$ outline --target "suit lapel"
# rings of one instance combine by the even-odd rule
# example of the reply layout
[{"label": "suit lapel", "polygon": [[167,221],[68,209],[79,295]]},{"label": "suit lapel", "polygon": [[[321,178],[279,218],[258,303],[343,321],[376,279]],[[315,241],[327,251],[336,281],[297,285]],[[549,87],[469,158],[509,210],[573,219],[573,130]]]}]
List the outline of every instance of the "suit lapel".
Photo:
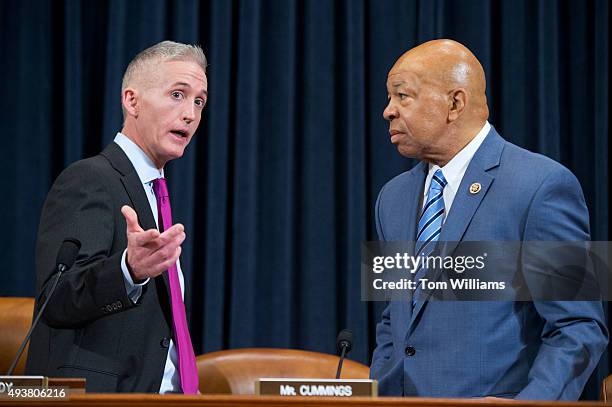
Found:
[{"label": "suit lapel", "polygon": [[[131,162],[125,153],[116,143],[112,142],[105,148],[101,154],[108,159],[110,163],[121,175],[120,179],[130,199],[133,208],[137,214],[139,223],[144,230],[153,229],[157,228],[152,211],[141,181],[136,171]],[[162,275],[169,295],[169,283],[167,274],[165,271]]]},{"label": "suit lapel", "polygon": [[129,197],[134,209],[138,215],[139,222],[144,230],[156,228],[155,221],[145,192],[143,186],[137,173],[129,159],[122,149],[114,142],[107,146],[101,154],[108,159],[111,164],[121,175],[120,179]]},{"label": "suit lapel", "polygon": [[[477,209],[487,193],[495,178],[489,171],[499,165],[504,145],[504,141],[497,133],[493,127],[472,159],[468,167],[456,194],[450,211],[441,232],[440,242],[455,242],[454,245],[445,245],[441,249],[441,255],[450,255],[454,250],[457,242],[462,239]],[[480,190],[475,193],[470,192],[470,187],[475,184],[480,184]]]},{"label": "suit lapel", "polygon": [[[407,198],[405,201],[405,209],[402,216],[405,218],[400,221],[400,225],[407,225],[401,233],[410,246],[407,249],[414,253],[414,242],[416,235],[417,222],[420,215],[420,207],[422,203],[422,198],[425,179],[427,174],[428,166],[425,162],[421,162],[410,172],[411,178],[407,181],[405,192]],[[408,321],[412,319],[412,291],[407,289],[407,296],[402,291],[402,298],[396,299],[393,303],[399,320]],[[408,329],[408,325],[404,325]]]},{"label": "suit lapel", "polygon": [[[428,170],[428,166],[425,162],[420,162],[411,173],[412,177],[408,184],[407,192],[412,194],[409,199],[406,200],[406,207],[405,216],[407,220],[405,224],[409,225],[406,231],[406,240],[412,242],[412,249],[414,249],[414,242],[416,235],[417,223],[421,210],[424,185]],[[412,191],[418,191],[415,195]]]},{"label": "suit lapel", "polygon": [[[495,177],[488,174],[480,168],[470,165],[465,174],[456,195],[448,217],[441,231],[439,253],[443,256],[451,254],[457,246],[457,242],[461,240],[478,207],[487,193]],[[470,193],[470,186],[477,183],[481,185],[478,193]]]},{"label": "suit lapel", "polygon": [[[489,171],[499,165],[504,145],[504,141],[492,126],[489,133],[473,157],[463,177],[459,188],[456,194],[450,211],[442,229],[438,245],[432,254],[444,257],[452,254],[463,237],[473,217],[493,182],[495,177]],[[414,323],[432,292],[424,291],[425,300],[417,302],[410,319],[409,329],[413,328]],[[437,281],[442,271],[441,269],[428,270],[427,277],[429,281]],[[476,193],[470,193],[470,186],[476,183],[480,184],[480,190]]]}]

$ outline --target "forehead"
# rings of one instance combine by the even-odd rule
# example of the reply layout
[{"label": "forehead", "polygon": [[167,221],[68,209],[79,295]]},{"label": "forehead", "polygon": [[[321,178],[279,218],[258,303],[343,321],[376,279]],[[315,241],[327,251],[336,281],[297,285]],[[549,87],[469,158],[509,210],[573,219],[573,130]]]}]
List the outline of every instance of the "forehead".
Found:
[{"label": "forehead", "polygon": [[395,66],[389,73],[387,79],[387,87],[391,89],[403,86],[418,86],[421,82],[421,78],[419,74],[411,70],[405,69],[395,69]]},{"label": "forehead", "polygon": [[425,58],[418,55],[411,55],[410,53],[400,58],[391,69],[387,78],[387,86],[390,88],[399,86],[403,84],[407,86],[422,87],[445,87],[444,81],[441,80],[439,71],[442,69],[439,62],[434,63],[431,59]]},{"label": "forehead", "polygon": [[207,77],[203,70],[197,63],[188,61],[166,61],[159,64],[160,82],[160,86],[167,87],[177,84],[181,84],[195,89],[196,91],[207,92]]}]

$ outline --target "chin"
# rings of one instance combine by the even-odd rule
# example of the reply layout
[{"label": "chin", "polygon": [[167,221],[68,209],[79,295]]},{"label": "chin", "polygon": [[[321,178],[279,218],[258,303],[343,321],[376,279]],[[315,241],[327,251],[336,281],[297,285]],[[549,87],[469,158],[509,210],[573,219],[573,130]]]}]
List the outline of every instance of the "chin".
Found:
[{"label": "chin", "polygon": [[174,153],[170,155],[170,160],[174,160],[180,158],[184,155],[184,150],[180,150],[182,151],[172,152]]},{"label": "chin", "polygon": [[398,152],[403,156],[407,158],[411,158],[411,159],[415,158],[420,159],[416,156],[418,156],[418,154],[416,150],[412,148],[400,145],[398,145],[397,148]]},{"label": "chin", "polygon": [[165,155],[165,163],[167,163],[171,161],[182,157],[184,153],[184,149],[180,150],[175,150],[167,151]]}]

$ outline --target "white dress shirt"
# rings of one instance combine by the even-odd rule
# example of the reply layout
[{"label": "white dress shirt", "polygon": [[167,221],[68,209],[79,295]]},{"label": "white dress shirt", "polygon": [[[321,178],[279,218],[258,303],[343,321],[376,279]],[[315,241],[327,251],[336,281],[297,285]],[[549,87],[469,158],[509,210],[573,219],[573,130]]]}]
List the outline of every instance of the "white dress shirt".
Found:
[{"label": "white dress shirt", "polygon": [[491,129],[491,126],[487,120],[484,125],[477,135],[442,168],[437,165],[429,164],[429,170],[425,182],[424,194],[422,202],[424,207],[427,200],[427,195],[434,173],[441,168],[444,176],[448,183],[444,189],[443,194],[445,209],[444,223],[449,213],[456,194],[460,186],[463,177],[471,160],[478,149]]},{"label": "white dress shirt", "polygon": [[[153,188],[153,180],[164,176],[163,170],[158,170],[151,160],[138,145],[121,133],[117,133],[114,141],[125,153],[134,167],[142,184],[158,229],[159,229],[157,201]],[[176,349],[173,340],[170,340],[169,348],[159,393],[181,392],[180,379],[177,368],[178,364]],[[127,248],[123,254],[121,265],[128,295],[133,302],[137,302],[142,292],[142,287],[149,282],[149,279],[139,284],[135,284],[132,279],[126,264]],[[180,260],[177,260],[177,267],[181,290],[182,297],[184,298],[184,279],[180,264]]]}]

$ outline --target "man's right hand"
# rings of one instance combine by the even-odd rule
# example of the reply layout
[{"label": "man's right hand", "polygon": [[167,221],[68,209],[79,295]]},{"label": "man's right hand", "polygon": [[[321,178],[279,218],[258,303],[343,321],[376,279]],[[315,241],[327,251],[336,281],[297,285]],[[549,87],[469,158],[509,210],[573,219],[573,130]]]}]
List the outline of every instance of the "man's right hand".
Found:
[{"label": "man's right hand", "polygon": [[155,229],[143,230],[139,224],[136,212],[130,207],[126,205],[121,208],[121,211],[126,220],[127,226],[127,238],[128,244],[126,258],[126,263],[134,282],[144,281],[148,278],[153,278],[160,274],[177,262],[181,252],[181,245],[185,238],[184,228],[182,224],[176,224],[162,233]]}]

